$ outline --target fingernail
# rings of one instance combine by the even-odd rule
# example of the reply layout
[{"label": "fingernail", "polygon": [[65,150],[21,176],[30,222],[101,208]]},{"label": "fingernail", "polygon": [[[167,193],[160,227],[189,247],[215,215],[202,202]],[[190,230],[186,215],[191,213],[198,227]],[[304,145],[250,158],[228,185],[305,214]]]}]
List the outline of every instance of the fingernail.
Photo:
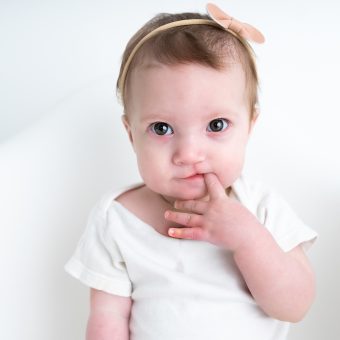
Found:
[{"label": "fingernail", "polygon": [[170,236],[174,236],[175,234],[175,229],[174,228],[170,228],[168,232]]}]

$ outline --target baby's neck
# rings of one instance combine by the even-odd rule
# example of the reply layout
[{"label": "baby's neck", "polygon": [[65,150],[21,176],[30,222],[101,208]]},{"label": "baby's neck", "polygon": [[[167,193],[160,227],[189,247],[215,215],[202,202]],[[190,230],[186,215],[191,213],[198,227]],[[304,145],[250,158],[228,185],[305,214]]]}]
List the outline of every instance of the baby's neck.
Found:
[{"label": "baby's neck", "polygon": [[[177,199],[173,197],[168,196],[155,193],[155,194],[160,196],[161,199],[172,207],[173,210],[174,208],[174,204]],[[198,199],[198,200],[203,201],[209,201],[209,196],[207,195],[203,197]]]},{"label": "baby's neck", "polygon": [[164,197],[159,194],[154,192],[144,185],[128,191],[123,194],[116,199],[117,201],[138,218],[155,229],[158,232],[163,235],[168,236],[168,230],[170,226],[177,227],[181,227],[165,220],[164,216],[165,210],[174,210],[173,203],[176,199],[171,199],[167,197]]}]

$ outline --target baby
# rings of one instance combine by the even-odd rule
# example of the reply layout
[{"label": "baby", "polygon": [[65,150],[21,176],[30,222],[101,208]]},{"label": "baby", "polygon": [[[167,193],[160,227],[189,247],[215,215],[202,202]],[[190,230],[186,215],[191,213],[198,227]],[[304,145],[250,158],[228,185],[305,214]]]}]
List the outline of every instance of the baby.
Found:
[{"label": "baby", "polygon": [[316,233],[302,223],[285,202],[276,194],[266,191],[262,186],[249,184],[242,175],[247,143],[258,116],[257,105],[257,88],[258,82],[253,52],[248,41],[264,42],[262,34],[253,27],[233,19],[214,5],[208,4],[208,15],[192,13],[158,15],[141,28],[132,38],[126,48],[117,85],[124,107],[123,122],[137,158],[139,170],[143,183],[109,193],[96,206],[90,215],[87,228],[66,268],[69,273],[91,288],[91,301],[87,332],[87,340],[208,340],[281,340],[286,339],[289,323],[301,320],[309,309],[315,293],[313,272],[304,251],[316,239]]}]

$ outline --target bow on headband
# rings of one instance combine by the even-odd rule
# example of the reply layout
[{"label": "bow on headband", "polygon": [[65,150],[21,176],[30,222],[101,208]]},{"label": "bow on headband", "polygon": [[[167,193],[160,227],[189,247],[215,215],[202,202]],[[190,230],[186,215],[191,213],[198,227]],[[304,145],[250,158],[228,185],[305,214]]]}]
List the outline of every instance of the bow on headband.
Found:
[{"label": "bow on headband", "polygon": [[246,23],[243,23],[237,20],[230,16],[215,5],[210,3],[208,3],[206,7],[208,13],[212,20],[225,29],[229,30],[236,33],[240,36],[247,40],[253,41],[257,43],[264,43],[265,39],[261,32],[252,26]]}]

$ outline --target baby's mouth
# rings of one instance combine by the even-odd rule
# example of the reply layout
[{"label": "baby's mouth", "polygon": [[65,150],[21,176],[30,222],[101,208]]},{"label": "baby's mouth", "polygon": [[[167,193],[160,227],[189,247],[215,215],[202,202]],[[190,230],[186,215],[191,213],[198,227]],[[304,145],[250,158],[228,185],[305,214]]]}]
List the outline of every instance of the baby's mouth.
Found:
[{"label": "baby's mouth", "polygon": [[190,175],[184,178],[186,180],[190,180],[203,179],[204,175],[199,173],[195,173],[195,174]]}]

